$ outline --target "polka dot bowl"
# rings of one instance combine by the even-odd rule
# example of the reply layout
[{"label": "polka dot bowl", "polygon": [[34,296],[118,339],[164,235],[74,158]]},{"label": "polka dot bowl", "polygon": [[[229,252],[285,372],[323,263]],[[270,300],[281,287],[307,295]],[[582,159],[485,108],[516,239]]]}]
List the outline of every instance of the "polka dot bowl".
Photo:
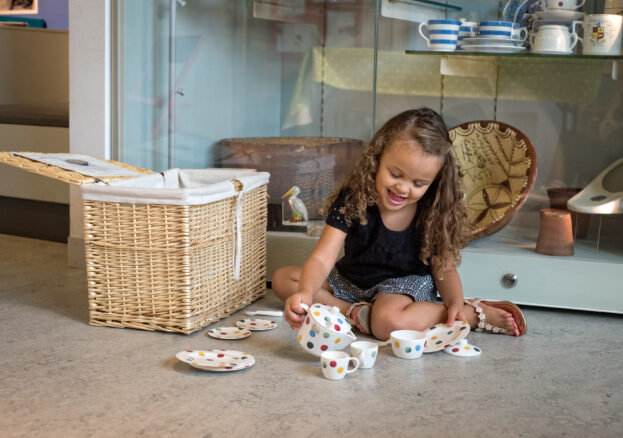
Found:
[{"label": "polka dot bowl", "polygon": [[413,359],[421,357],[424,351],[427,339],[427,334],[423,332],[412,330],[399,330],[391,332],[390,337],[392,350],[395,356],[405,359]]}]

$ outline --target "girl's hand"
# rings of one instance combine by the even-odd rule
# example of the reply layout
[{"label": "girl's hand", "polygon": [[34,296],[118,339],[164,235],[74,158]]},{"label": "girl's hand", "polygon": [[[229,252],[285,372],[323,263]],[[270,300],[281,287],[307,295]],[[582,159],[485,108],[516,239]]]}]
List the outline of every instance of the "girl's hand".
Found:
[{"label": "girl's hand", "polygon": [[459,320],[466,320],[466,318],[463,311],[464,305],[461,301],[460,303],[452,304],[446,307],[448,308],[447,315],[448,313],[447,322],[447,326],[453,326],[454,321]]},{"label": "girl's hand", "polygon": [[297,293],[288,298],[285,302],[284,313],[284,317],[292,329],[298,330],[302,325],[306,311],[299,304],[304,303],[311,307],[311,297],[305,294]]}]

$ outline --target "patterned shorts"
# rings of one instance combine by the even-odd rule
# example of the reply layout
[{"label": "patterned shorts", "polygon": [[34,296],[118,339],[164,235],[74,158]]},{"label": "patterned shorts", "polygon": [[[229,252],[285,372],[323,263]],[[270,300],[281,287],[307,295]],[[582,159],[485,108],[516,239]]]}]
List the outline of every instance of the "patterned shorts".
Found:
[{"label": "patterned shorts", "polygon": [[423,301],[432,302],[436,301],[437,293],[433,278],[430,274],[421,276],[419,275],[412,275],[401,277],[388,279],[368,289],[362,289],[352,283],[340,275],[338,271],[334,268],[328,276],[327,281],[333,289],[333,295],[337,298],[341,299],[350,303],[363,302],[374,302],[378,296],[388,294],[408,295],[418,302]]}]

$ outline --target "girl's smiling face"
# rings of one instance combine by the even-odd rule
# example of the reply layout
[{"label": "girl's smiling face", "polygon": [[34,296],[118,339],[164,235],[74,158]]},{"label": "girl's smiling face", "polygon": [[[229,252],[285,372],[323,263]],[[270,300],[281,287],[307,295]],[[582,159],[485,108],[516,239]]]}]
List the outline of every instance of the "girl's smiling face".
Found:
[{"label": "girl's smiling face", "polygon": [[443,164],[442,158],[426,153],[417,142],[397,139],[390,143],[382,153],[376,177],[376,191],[378,195],[378,207],[381,212],[389,212],[401,210],[405,207],[412,207],[414,212],[417,203],[435,179]]}]

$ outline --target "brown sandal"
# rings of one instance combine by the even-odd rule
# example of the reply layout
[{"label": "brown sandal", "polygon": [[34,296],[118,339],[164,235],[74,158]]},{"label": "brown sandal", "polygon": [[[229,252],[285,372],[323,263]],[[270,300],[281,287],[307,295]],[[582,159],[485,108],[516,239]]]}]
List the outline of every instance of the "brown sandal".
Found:
[{"label": "brown sandal", "polygon": [[478,324],[475,330],[476,332],[489,331],[495,333],[514,335],[513,333],[507,333],[507,329],[500,328],[492,325],[485,322],[486,316],[480,304],[481,303],[491,307],[503,310],[512,315],[515,325],[520,336],[527,332],[527,327],[524,315],[523,314],[517,305],[508,301],[487,301],[480,299],[466,299],[464,303],[471,305],[475,309],[478,320]]},{"label": "brown sandal", "polygon": [[[356,326],[359,331],[364,335],[368,335],[371,333],[370,324],[370,314],[372,305],[367,302],[360,302],[356,303],[353,303],[348,309],[345,315],[351,326]],[[359,308],[359,310],[354,317],[352,315],[353,311],[357,308]]]}]

